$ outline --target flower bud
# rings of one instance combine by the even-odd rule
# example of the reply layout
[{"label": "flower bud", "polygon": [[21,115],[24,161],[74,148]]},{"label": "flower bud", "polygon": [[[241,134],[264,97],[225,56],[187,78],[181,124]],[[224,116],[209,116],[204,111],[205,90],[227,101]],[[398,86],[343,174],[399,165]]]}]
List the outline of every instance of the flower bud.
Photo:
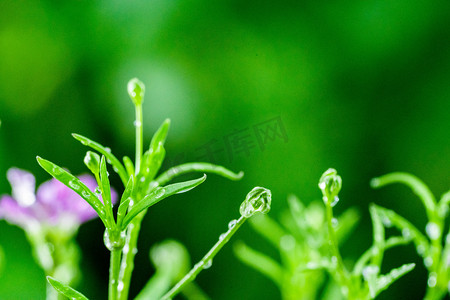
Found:
[{"label": "flower bud", "polygon": [[319,181],[319,188],[321,189],[323,196],[324,201],[326,202],[330,202],[331,205],[337,198],[338,194],[341,189],[342,185],[342,180],[340,176],[338,175],[336,170],[332,168],[331,168],[324,172]]},{"label": "flower bud", "polygon": [[145,91],[145,86],[141,81],[136,78],[132,78],[128,83],[127,87],[128,93],[131,99],[135,105],[141,105],[143,102]]}]

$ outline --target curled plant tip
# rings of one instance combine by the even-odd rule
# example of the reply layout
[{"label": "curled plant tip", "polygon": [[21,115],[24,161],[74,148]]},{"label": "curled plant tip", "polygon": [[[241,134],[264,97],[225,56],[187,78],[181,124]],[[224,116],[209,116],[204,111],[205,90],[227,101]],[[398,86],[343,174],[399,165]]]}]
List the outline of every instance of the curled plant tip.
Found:
[{"label": "curled plant tip", "polygon": [[96,153],[88,150],[84,158],[84,162],[85,164],[94,175],[95,175],[99,174],[100,170],[100,156]]},{"label": "curled plant tip", "polygon": [[246,199],[242,203],[240,207],[240,213],[244,218],[249,218],[255,214],[255,213],[260,212],[264,214],[270,211],[271,199],[272,195],[270,190],[263,187],[255,187],[247,194]]},{"label": "curled plant tip", "polygon": [[189,255],[185,247],[180,243],[176,241],[172,240],[166,240],[152,247],[150,254],[150,258],[154,266],[159,270],[163,272],[167,272],[171,274],[172,279],[180,279],[189,269],[190,260]]},{"label": "curled plant tip", "polygon": [[128,83],[127,87],[128,93],[131,99],[135,105],[141,105],[143,102],[145,91],[145,85],[141,81],[136,78],[132,78]]},{"label": "curled plant tip", "polygon": [[318,185],[322,192],[324,201],[326,203],[330,202],[330,205],[333,206],[337,203],[338,199],[338,193],[340,192],[342,185],[342,178],[338,175],[336,169],[330,168],[324,172],[319,181]]}]

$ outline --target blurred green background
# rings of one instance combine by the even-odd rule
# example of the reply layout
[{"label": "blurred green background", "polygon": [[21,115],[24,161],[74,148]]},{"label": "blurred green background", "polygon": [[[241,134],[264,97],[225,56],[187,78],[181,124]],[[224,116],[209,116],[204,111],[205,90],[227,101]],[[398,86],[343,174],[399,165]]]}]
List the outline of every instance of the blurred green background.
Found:
[{"label": "blurred green background", "polygon": [[[450,2],[422,0],[336,1],[207,1],[203,0],[99,1],[22,1],[0,0],[0,194],[11,193],[5,171],[13,166],[33,171],[39,184],[50,177],[35,163],[36,154],[49,159],[79,174],[87,171],[82,162],[86,149],[70,136],[73,131],[110,146],[117,156],[134,155],[133,107],[126,92],[126,82],[136,76],[146,84],[147,91],[144,106],[144,134],[147,142],[157,127],[167,116],[173,120],[167,143],[167,159],[164,169],[176,162],[211,159],[236,171],[245,170],[243,181],[233,182],[211,175],[204,184],[191,192],[173,197],[155,206],[145,218],[131,293],[135,295],[154,271],[147,256],[150,245],[166,238],[176,238],[186,245],[194,261],[200,259],[226,229],[228,221],[239,216],[238,207],[248,191],[258,184],[273,190],[272,217],[277,217],[286,207],[286,196],[292,192],[306,202],[319,198],[318,178],[329,167],[335,167],[344,179],[341,200],[334,210],[338,213],[351,206],[358,206],[364,219],[352,238],[342,248],[344,257],[357,258],[371,243],[371,227],[368,216],[368,203],[374,202],[393,209],[424,227],[426,222],[421,203],[406,187],[397,186],[373,192],[368,185],[371,178],[392,171],[408,171],[423,179],[438,197],[449,188],[450,126]],[[270,281],[238,261],[232,254],[232,240],[216,258],[212,268],[200,274],[196,280],[213,299],[280,299],[279,293]],[[32,259],[31,251],[21,230],[0,220],[0,241],[6,256],[6,272],[0,277],[0,299],[44,299],[45,285],[43,274]],[[103,224],[96,220],[83,225],[78,237],[83,253],[83,278],[79,289],[92,299],[106,299],[109,254],[102,244]],[[414,261],[418,268],[380,295],[379,299],[421,299],[425,289],[426,272],[410,245],[387,253],[386,268]],[[283,127],[287,136],[275,136],[260,147],[254,129],[275,118]],[[233,239],[245,240],[249,245],[276,256],[276,252],[248,226],[244,226]],[[248,150],[225,146],[230,140],[244,135]],[[120,190],[119,178],[113,177],[113,184]],[[208,145],[214,148],[210,154],[204,151]]]}]

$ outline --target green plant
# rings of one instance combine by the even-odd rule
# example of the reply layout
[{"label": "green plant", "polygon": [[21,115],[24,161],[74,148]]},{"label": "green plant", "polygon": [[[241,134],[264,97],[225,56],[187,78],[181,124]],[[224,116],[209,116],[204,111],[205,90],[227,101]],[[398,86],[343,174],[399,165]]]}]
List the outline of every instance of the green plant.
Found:
[{"label": "green plant", "polygon": [[[313,201],[307,208],[296,198],[292,196],[288,197],[289,213],[282,216],[280,224],[266,216],[260,216],[251,221],[253,227],[279,250],[281,258],[281,265],[269,257],[248,247],[242,243],[236,244],[234,250],[239,259],[269,277],[280,289],[283,299],[316,299],[320,294],[320,299],[373,299],[395,281],[413,269],[415,264],[406,264],[390,271],[384,275],[380,274],[384,252],[392,247],[409,243],[411,239],[407,236],[396,236],[385,240],[385,230],[379,212],[374,205],[369,206],[373,227],[373,245],[354,263],[351,272],[348,267],[349,263],[345,262],[341,256],[339,248],[339,244],[344,241],[356,224],[359,214],[353,209],[346,210],[338,219],[333,216],[333,208],[339,201],[339,194],[342,184],[341,178],[334,169],[329,169],[322,176],[318,183],[323,195],[323,205]],[[330,280],[326,280],[326,272],[331,276]]]},{"label": "green plant", "polygon": [[[207,163],[188,163],[171,168],[156,177],[165,156],[164,143],[169,129],[170,121],[166,119],[153,137],[147,151],[143,152],[142,110],[145,88],[142,82],[133,78],[128,84],[128,92],[135,106],[136,118],[134,124],[136,128],[136,156],[134,165],[131,159],[125,156],[122,163],[112,154],[111,150],[87,138],[77,134],[72,136],[97,152],[87,151],[84,162],[88,168],[94,175],[98,184],[95,194],[76,177],[57,165],[38,156],[37,161],[44,170],[77,193],[94,209],[105,226],[104,242],[106,247],[110,252],[110,273],[108,294],[110,300],[124,300],[128,298],[129,289],[134,260],[141,223],[149,207],[170,196],[191,190],[205,181],[206,174],[197,179],[166,185],[173,179],[183,174],[191,172],[207,172],[217,174],[232,180],[237,180],[243,177],[242,172],[236,174],[223,167]],[[265,213],[270,209],[271,195],[269,190],[257,187],[250,192],[241,206],[241,217],[236,221],[232,221],[228,230],[198,264],[168,292],[165,298],[171,298],[191,282],[200,271],[209,267],[216,254],[243,223],[248,218],[257,212]],[[114,216],[107,164],[112,165],[112,169],[118,174],[125,188],[120,200],[116,216]],[[70,298],[79,299],[87,299],[83,295],[67,285],[49,276],[49,283],[60,293]],[[142,297],[147,298],[147,293],[152,294],[152,280],[149,284],[150,288],[144,289]],[[153,282],[161,282],[157,278]],[[103,201],[99,199],[100,194]]]},{"label": "green plant", "polygon": [[450,191],[443,194],[439,202],[436,199],[426,184],[418,178],[407,173],[395,172],[376,178],[371,181],[372,188],[378,188],[395,183],[401,183],[407,186],[417,195],[424,205],[428,221],[424,234],[414,225],[409,221],[395,212],[386,208],[376,206],[376,209],[381,216],[385,226],[394,226],[406,237],[412,240],[415,244],[417,253],[423,258],[424,266],[428,271],[427,290],[424,299],[429,300],[442,299],[449,293],[450,271],[450,233],[444,236],[445,222],[449,211],[450,195]]}]

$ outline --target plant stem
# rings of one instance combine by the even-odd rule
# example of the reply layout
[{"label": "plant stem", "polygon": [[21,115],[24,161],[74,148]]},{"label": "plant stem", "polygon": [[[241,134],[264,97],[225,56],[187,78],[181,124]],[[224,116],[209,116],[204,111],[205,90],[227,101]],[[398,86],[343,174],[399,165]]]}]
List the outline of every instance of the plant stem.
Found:
[{"label": "plant stem", "polygon": [[111,300],[117,300],[118,298],[119,275],[120,268],[121,254],[121,250],[123,249],[118,248],[120,249],[115,249],[111,251],[110,256],[110,265],[109,280],[108,299]]},{"label": "plant stem", "polygon": [[[137,242],[142,220],[146,212],[146,210],[134,218],[128,226],[126,241],[123,251],[122,262],[120,266],[120,270],[119,279],[123,287],[119,292],[118,299],[123,300],[128,299],[129,288],[130,288],[131,275],[134,268],[134,258],[137,252]],[[142,104],[135,104],[135,112],[136,120],[135,118],[136,146],[135,169],[135,178],[138,178],[138,173],[139,175],[143,148],[143,126],[142,122],[143,118],[142,108]],[[141,197],[137,197],[138,193],[136,193],[134,201],[139,201]],[[135,189],[138,185],[138,182],[135,182]]]},{"label": "plant stem", "polygon": [[352,291],[351,292],[352,286],[350,280],[349,275],[343,263],[343,261],[339,251],[339,248],[335,232],[333,226],[333,214],[332,207],[329,200],[325,202],[326,210],[327,225],[328,229],[330,244],[330,248],[332,256],[332,263],[336,262],[336,269],[338,276],[338,281],[340,285],[347,287],[349,294],[344,296],[350,297],[347,299],[351,299]]},{"label": "plant stem", "polygon": [[212,262],[212,260],[215,256],[228,241],[231,237],[245,221],[247,219],[243,216],[241,216],[233,227],[229,228],[227,232],[220,236],[219,240],[195,266],[168,292],[162,297],[162,300],[166,300],[171,299],[176,295],[189,283],[194,280],[199,273],[204,269],[209,267]]},{"label": "plant stem", "polygon": [[123,289],[119,293],[119,299],[124,300],[128,299],[128,295],[130,284],[132,272],[134,268],[134,258],[137,252],[137,242],[142,220],[147,211],[144,211],[135,217],[128,226],[127,237],[125,245],[123,249],[123,253],[122,262],[120,270],[119,281],[123,282]]},{"label": "plant stem", "polygon": [[136,129],[136,147],[135,168],[135,175],[139,175],[138,174],[140,170],[140,167],[143,148],[143,126],[142,121],[143,117],[142,108],[142,104],[139,104],[135,106],[135,111],[136,119],[134,125]]}]

